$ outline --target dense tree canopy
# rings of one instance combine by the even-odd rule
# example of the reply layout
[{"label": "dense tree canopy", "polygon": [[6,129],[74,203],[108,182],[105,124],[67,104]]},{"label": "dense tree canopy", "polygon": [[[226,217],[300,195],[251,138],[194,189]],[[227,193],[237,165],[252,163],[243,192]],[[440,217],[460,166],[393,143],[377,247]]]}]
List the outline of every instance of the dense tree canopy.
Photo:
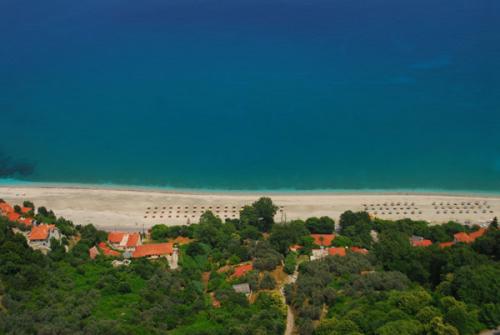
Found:
[{"label": "dense tree canopy", "polygon": [[[470,232],[478,228],[465,226],[452,222],[441,225],[430,225],[424,221],[403,220],[393,221],[373,219],[365,212],[347,212],[341,215],[339,222],[340,231],[333,243],[346,249],[346,256],[328,256],[311,262],[308,257],[314,245],[310,233],[333,233],[335,226],[333,220],[325,217],[275,224],[274,217],[278,209],[269,198],[261,198],[250,206],[244,206],[239,219],[223,220],[209,211],[202,214],[199,223],[186,226],[155,225],[151,230],[152,240],[165,241],[181,236],[189,238],[190,244],[180,246],[179,270],[170,270],[165,260],[133,260],[130,266],[112,267],[110,259],[100,255],[94,261],[89,258],[89,248],[107,239],[107,233],[91,225],[77,226],[43,207],[36,209],[30,202],[23,205],[34,209],[32,215],[42,222],[55,224],[67,237],[64,241],[51,241],[52,250],[46,255],[30,248],[16,224],[0,217],[0,334],[225,334],[283,334],[286,309],[279,294],[281,288],[296,317],[296,329],[300,334],[403,335],[467,335],[500,325],[500,237],[497,223],[493,222],[484,235],[471,244],[460,243],[444,248],[438,247],[437,242],[451,241],[455,232]],[[409,241],[412,234],[436,241],[430,247],[413,247]],[[235,291],[232,284],[248,283],[253,292],[251,298]],[[293,274],[297,268],[299,276],[295,282],[284,285],[288,274]],[[242,275],[237,277],[235,269],[239,266],[251,267]],[[368,254],[355,253],[354,246],[367,248]],[[377,232],[378,238],[372,239],[373,232]]]},{"label": "dense tree canopy", "polygon": [[[299,267],[299,277],[296,283],[285,288],[287,300],[295,309],[299,334],[414,334],[418,335],[437,334],[457,335],[462,334],[477,334],[481,329],[497,327],[500,323],[500,274],[497,260],[498,230],[493,224],[484,235],[471,244],[458,244],[442,249],[436,244],[427,248],[410,246],[410,236],[416,235],[431,239],[436,242],[453,240],[453,234],[461,231],[470,232],[478,227],[466,227],[452,222],[439,226],[431,226],[425,221],[400,220],[396,221],[372,220],[364,213],[345,212],[340,220],[341,235],[336,238],[336,245],[353,245],[352,239],[367,246],[371,251],[366,256],[347,253],[346,257],[332,256],[312,262],[302,263]],[[371,229],[378,232],[378,242],[367,239]],[[365,237],[355,237],[358,233]],[[327,315],[323,316],[326,307]]]},{"label": "dense tree canopy", "polygon": [[335,224],[334,220],[329,217],[325,216],[318,218],[316,217],[308,218],[305,223],[306,227],[311,233],[318,234],[332,234],[335,229]]}]

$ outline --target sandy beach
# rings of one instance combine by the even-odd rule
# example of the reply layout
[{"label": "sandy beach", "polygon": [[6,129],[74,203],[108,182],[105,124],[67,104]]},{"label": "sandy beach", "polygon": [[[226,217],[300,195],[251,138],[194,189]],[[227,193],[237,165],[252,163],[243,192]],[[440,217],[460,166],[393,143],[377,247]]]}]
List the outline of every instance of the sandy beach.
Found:
[{"label": "sandy beach", "polygon": [[464,223],[486,223],[496,216],[500,216],[500,196],[438,194],[384,193],[256,193],[181,192],[148,190],[117,189],[93,187],[27,186],[0,186],[0,198],[14,204],[19,204],[26,200],[33,201],[36,206],[44,206],[55,211],[57,215],[71,220],[76,224],[85,224],[92,223],[102,229],[110,230],[114,229],[131,231],[146,229],[156,224],[174,225],[196,223],[203,211],[210,209],[222,218],[237,218],[240,208],[245,205],[250,204],[261,196],[270,196],[280,208],[276,216],[277,222],[294,219],[326,215],[338,220],[341,213],[347,210],[366,210],[376,217],[391,219],[407,218],[428,220],[433,223],[441,223],[453,220]]}]

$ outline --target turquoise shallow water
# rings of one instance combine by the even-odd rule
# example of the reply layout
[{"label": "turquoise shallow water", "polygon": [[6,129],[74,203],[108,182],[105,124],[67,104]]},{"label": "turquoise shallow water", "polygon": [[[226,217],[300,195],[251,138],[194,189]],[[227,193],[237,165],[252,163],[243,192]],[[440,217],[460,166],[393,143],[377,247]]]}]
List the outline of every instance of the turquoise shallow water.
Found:
[{"label": "turquoise shallow water", "polygon": [[176,188],[324,190],[427,189],[500,192],[500,2],[492,0],[422,1],[412,4],[393,0],[355,1],[189,1],[142,1],[92,0],[81,4],[58,0],[47,3],[30,0],[0,0],[0,177],[43,182],[98,183],[172,187]]}]

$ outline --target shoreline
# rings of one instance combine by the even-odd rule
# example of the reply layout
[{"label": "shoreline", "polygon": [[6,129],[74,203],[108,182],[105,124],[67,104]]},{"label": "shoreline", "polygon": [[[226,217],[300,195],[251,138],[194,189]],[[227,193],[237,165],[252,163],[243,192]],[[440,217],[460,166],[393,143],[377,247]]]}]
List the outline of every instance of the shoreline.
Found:
[{"label": "shoreline", "polygon": [[156,224],[183,225],[198,222],[200,215],[207,210],[211,210],[222,219],[237,219],[241,208],[252,203],[262,196],[269,196],[280,209],[274,219],[278,222],[285,222],[295,219],[305,219],[315,216],[331,216],[337,223],[341,214],[347,210],[358,211],[368,211],[371,215],[384,219],[396,220],[406,218],[426,221],[437,224],[449,221],[484,224],[500,214],[500,195],[399,192],[266,192],[214,192],[194,190],[174,190],[140,189],[124,187],[102,187],[98,185],[78,185],[38,183],[5,185],[0,183],[0,198],[13,204],[20,204],[25,200],[33,201],[36,206],[44,206],[59,215],[71,220],[76,224],[85,224],[92,223],[101,229],[134,231],[143,230]]},{"label": "shoreline", "polygon": [[104,183],[100,184],[43,182],[37,182],[6,179],[0,179],[0,189],[5,188],[30,188],[53,189],[97,190],[124,191],[149,193],[153,192],[163,194],[209,195],[263,195],[276,196],[295,195],[299,196],[330,195],[408,195],[466,197],[500,198],[500,191],[462,190],[428,189],[324,189],[301,190],[291,189],[284,189],[240,190],[220,189],[198,188],[179,188],[158,186],[114,184],[108,184]]}]

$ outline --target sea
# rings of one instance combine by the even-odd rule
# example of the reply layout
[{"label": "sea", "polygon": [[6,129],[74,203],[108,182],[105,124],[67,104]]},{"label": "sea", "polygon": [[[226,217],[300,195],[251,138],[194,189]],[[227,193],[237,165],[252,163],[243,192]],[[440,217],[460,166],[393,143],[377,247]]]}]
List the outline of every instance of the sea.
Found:
[{"label": "sea", "polygon": [[0,0],[0,178],[3,183],[61,183],[123,185],[177,189],[318,191],[423,190],[487,192],[500,193],[500,1],[492,0],[138,0]]}]

